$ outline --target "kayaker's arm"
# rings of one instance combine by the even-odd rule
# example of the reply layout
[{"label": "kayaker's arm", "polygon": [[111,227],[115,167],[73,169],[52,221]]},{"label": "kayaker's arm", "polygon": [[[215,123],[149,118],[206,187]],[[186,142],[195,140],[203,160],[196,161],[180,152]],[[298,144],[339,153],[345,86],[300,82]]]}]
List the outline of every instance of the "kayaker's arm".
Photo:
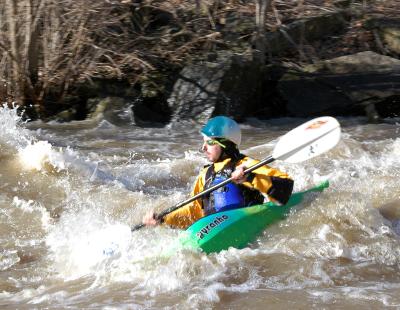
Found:
[{"label": "kayaker's arm", "polygon": [[[182,207],[166,215],[163,220],[163,223],[172,227],[177,228],[185,229],[193,223],[204,216],[203,209],[201,203],[201,199],[197,199],[191,203]],[[203,170],[200,174],[196,180],[191,196],[195,195],[202,191],[204,187],[204,183],[203,178],[204,178],[205,170]]]},{"label": "kayaker's arm", "polygon": [[233,182],[239,184],[240,184],[246,181],[247,179],[247,177],[244,172],[247,167],[243,164],[236,166],[236,169],[232,172],[231,177]]},{"label": "kayaker's arm", "polygon": [[[277,202],[280,204],[286,204],[290,197],[293,189],[293,180],[285,173],[277,169],[265,165],[255,170],[247,176],[247,181],[242,184],[250,188],[255,189],[268,196],[271,201]],[[252,165],[258,161],[250,160]],[[243,161],[248,161],[248,158]]]},{"label": "kayaker's arm", "polygon": [[272,176],[270,177],[272,185],[268,191],[267,190],[267,194],[273,201],[277,202],[282,205],[286,204],[290,198],[291,194],[292,194],[294,182],[292,179],[288,178],[276,177]]},{"label": "kayaker's arm", "polygon": [[174,211],[164,217],[163,223],[172,227],[175,228],[185,229],[196,221],[204,216],[202,208],[198,202],[194,201],[192,203]]}]

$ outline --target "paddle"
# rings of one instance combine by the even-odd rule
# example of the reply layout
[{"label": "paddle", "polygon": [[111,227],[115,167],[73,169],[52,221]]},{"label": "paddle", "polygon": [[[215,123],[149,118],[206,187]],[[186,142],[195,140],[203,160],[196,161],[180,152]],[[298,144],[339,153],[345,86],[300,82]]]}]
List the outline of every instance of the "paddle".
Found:
[{"label": "paddle", "polygon": [[[301,162],[319,155],[333,148],[339,141],[341,132],[340,125],[336,119],[332,117],[320,117],[309,121],[293,129],[280,138],[275,147],[272,154],[254,165],[246,169],[243,173],[247,174],[260,167],[276,160],[283,160],[290,163],[294,163]],[[203,196],[208,194],[232,181],[232,177],[205,190],[180,203],[165,210],[155,216],[155,220],[160,220],[166,215]],[[139,224],[132,227],[131,231],[137,230],[145,226],[144,224]]]}]

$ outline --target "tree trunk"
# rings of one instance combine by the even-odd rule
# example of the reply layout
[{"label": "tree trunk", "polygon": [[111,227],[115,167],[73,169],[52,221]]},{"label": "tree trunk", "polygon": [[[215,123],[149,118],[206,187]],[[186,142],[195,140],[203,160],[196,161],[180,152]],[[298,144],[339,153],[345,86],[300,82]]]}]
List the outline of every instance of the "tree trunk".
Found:
[{"label": "tree trunk", "polygon": [[17,31],[18,26],[17,23],[17,11],[18,13],[17,4],[17,0],[6,0],[7,12],[7,19],[9,36],[11,48],[10,53],[11,53],[12,71],[12,86],[14,89],[14,101],[21,106],[24,102],[23,85],[23,78],[20,53],[20,42]]},{"label": "tree trunk", "polygon": [[26,24],[27,26],[25,36],[25,52],[24,56],[28,62],[27,75],[31,87],[34,87],[38,80],[39,53],[39,36],[38,17],[41,13],[41,8],[39,5],[34,13],[34,10],[32,0],[25,0],[26,4]]},{"label": "tree trunk", "polygon": [[260,62],[261,64],[265,64],[266,57],[267,45],[265,33],[265,19],[267,10],[270,6],[271,0],[256,0],[256,32],[254,40],[255,49],[254,58]]}]

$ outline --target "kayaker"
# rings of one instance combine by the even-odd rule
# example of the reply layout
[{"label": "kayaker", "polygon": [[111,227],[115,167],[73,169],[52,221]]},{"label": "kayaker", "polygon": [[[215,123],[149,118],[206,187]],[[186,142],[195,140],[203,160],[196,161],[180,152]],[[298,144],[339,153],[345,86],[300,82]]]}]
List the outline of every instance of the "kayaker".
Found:
[{"label": "kayaker", "polygon": [[[196,179],[192,195],[196,195],[202,191],[231,177],[234,178],[232,182],[191,203],[168,214],[163,218],[162,222],[172,227],[184,229],[202,217],[217,212],[263,203],[267,199],[284,205],[290,197],[293,187],[293,180],[285,173],[265,165],[244,176],[244,170],[259,161],[241,154],[238,148],[241,142],[241,131],[239,125],[233,120],[224,116],[218,116],[209,120],[201,130],[203,137],[203,143],[200,150],[204,153],[211,164],[204,167]],[[155,218],[155,213],[151,211],[143,217],[142,223],[149,226],[160,224]]]}]

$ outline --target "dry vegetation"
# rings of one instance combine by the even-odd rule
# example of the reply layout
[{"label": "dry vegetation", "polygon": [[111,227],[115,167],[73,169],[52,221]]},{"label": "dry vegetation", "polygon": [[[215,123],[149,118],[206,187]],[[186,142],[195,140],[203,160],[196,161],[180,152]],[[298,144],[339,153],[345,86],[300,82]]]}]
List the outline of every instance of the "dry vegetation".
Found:
[{"label": "dry vegetation", "polygon": [[[3,0],[0,9],[0,101],[14,101],[21,105],[33,105],[39,117],[46,115],[45,102],[62,102],[66,94],[77,84],[98,77],[121,78],[134,84],[149,72],[153,72],[169,66],[181,66],[188,61],[200,57],[206,52],[221,49],[229,49],[236,45],[247,46],[253,41],[257,49],[264,50],[264,32],[275,30],[297,19],[334,11],[340,8],[337,0],[198,0],[194,1],[174,0],[144,1],[134,0]],[[310,53],[309,61],[362,50],[381,48],[379,40],[373,33],[363,28],[363,22],[367,16],[399,16],[399,0],[348,0],[357,10],[351,21],[350,29],[342,36],[307,46],[305,51],[291,56],[293,61],[302,61],[301,54]],[[231,17],[250,21],[251,26],[245,29],[235,41],[230,41],[221,34],[221,27],[225,27]]]},{"label": "dry vegetation", "polygon": [[2,101],[13,101],[20,105],[33,104],[39,116],[44,114],[44,101],[50,97],[54,101],[61,102],[72,86],[80,81],[90,79],[97,76],[111,76],[122,77],[121,68],[125,66],[131,69],[152,67],[129,49],[129,34],[124,27],[123,21],[129,14],[129,7],[122,4],[112,4],[103,1],[91,0],[5,0],[5,5],[0,6],[0,79],[2,83],[0,91]]}]

